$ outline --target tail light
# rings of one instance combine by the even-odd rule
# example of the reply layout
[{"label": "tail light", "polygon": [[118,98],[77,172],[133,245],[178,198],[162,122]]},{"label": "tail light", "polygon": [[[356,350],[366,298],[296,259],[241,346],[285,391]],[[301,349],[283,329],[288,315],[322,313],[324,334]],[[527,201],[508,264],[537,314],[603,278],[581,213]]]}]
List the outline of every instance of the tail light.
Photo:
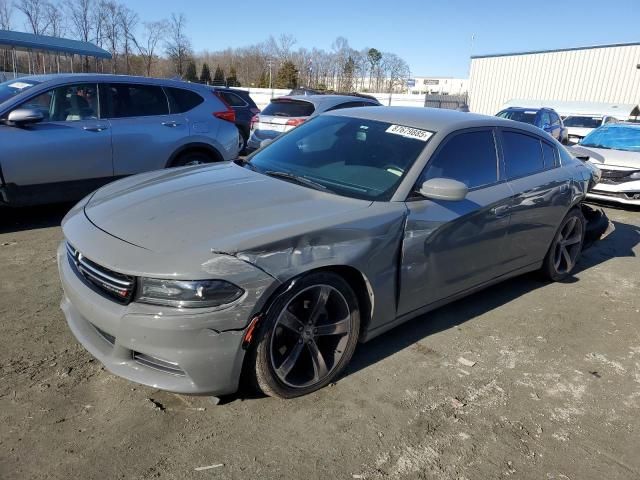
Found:
[{"label": "tail light", "polygon": [[305,122],[306,119],[302,118],[294,118],[296,119],[291,119],[287,121],[286,125],[288,126],[292,126],[296,127],[300,125]]},{"label": "tail light", "polygon": [[226,108],[226,111],[218,112],[213,112],[214,116],[220,119],[234,123],[235,123],[236,119],[236,115],[233,109],[221,95],[217,91],[212,93],[223,103]]},{"label": "tail light", "polygon": [[251,118],[250,125],[250,129],[253,130],[256,128],[257,123],[259,123],[260,119],[259,115],[257,114]]}]

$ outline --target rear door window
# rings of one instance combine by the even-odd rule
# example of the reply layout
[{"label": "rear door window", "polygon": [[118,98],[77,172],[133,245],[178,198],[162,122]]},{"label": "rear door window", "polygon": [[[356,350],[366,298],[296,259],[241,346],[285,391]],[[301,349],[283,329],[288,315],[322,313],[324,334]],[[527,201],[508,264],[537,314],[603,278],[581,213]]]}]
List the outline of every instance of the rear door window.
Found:
[{"label": "rear door window", "polygon": [[153,85],[131,84],[109,84],[105,90],[105,105],[108,118],[117,118],[138,117],[164,115],[169,114],[169,102],[167,97],[164,92],[162,87]]},{"label": "rear door window", "polygon": [[169,99],[171,113],[183,113],[189,111],[204,102],[204,100],[200,95],[195,92],[181,88],[165,87],[165,91],[167,92]]},{"label": "rear door window", "polygon": [[512,131],[502,131],[502,146],[505,162],[506,173],[508,178],[511,179],[529,175],[545,170],[545,161],[540,139],[536,137],[529,135]]},{"label": "rear door window", "polygon": [[493,133],[490,129],[457,134],[446,142],[435,154],[429,162],[421,178],[420,183],[433,178],[449,178],[462,182],[470,189],[477,188],[498,182],[498,163],[497,152]]},{"label": "rear door window", "polygon": [[315,109],[312,103],[304,101],[292,101],[272,101],[260,114],[265,115],[285,117],[306,117],[312,115]]}]

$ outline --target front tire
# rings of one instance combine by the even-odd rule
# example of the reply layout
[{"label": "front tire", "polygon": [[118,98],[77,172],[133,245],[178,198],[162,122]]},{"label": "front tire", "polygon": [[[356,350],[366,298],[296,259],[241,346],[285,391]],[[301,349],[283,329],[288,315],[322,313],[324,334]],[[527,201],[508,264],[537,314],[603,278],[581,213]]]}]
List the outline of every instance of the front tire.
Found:
[{"label": "front tire", "polygon": [[294,282],[292,287],[276,298],[261,322],[255,347],[250,358],[255,383],[266,395],[283,398],[292,398],[308,394],[324,387],[336,379],[344,370],[351,358],[357,345],[360,327],[360,315],[357,297],[350,285],[340,276],[331,272],[317,272],[302,276]]},{"label": "front tire", "polygon": [[580,209],[576,208],[571,210],[563,220],[554,238],[543,263],[542,272],[545,277],[553,281],[561,281],[570,275],[575,267],[580,257],[583,247],[585,237],[586,223],[585,219]]}]

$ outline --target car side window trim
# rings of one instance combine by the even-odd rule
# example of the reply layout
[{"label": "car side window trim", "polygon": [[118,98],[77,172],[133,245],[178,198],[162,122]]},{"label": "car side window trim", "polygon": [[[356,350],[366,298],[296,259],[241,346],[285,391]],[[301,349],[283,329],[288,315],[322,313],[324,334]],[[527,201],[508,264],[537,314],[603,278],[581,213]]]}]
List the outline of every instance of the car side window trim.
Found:
[{"label": "car side window trim", "polygon": [[432,159],[436,157],[446,146],[451,140],[460,135],[469,133],[480,132],[489,132],[492,134],[496,163],[496,175],[497,181],[469,188],[468,192],[472,192],[496,186],[507,181],[502,171],[501,158],[497,136],[496,127],[475,127],[458,130],[447,135],[440,143],[436,149],[432,154],[418,177],[417,182],[405,201],[428,200],[423,197],[418,195],[414,195],[416,189],[419,188],[419,183],[427,171],[430,166]]}]

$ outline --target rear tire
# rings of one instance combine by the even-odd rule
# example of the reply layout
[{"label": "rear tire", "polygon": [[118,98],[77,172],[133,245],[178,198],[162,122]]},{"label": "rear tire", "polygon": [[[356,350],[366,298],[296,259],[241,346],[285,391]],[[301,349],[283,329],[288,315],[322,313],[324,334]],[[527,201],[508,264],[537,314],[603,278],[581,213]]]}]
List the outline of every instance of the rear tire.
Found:
[{"label": "rear tire", "polygon": [[567,215],[561,223],[544,260],[541,272],[546,278],[552,281],[560,281],[570,276],[576,265],[581,255],[585,237],[586,223],[584,216],[579,208],[574,208]]},{"label": "rear tire", "polygon": [[260,390],[267,395],[286,399],[305,395],[320,389],[332,382],[344,371],[356,348],[360,327],[360,316],[357,296],[343,277],[331,272],[317,272],[302,276],[294,282],[292,287],[276,298],[261,321],[255,345],[248,360],[249,373]]}]

